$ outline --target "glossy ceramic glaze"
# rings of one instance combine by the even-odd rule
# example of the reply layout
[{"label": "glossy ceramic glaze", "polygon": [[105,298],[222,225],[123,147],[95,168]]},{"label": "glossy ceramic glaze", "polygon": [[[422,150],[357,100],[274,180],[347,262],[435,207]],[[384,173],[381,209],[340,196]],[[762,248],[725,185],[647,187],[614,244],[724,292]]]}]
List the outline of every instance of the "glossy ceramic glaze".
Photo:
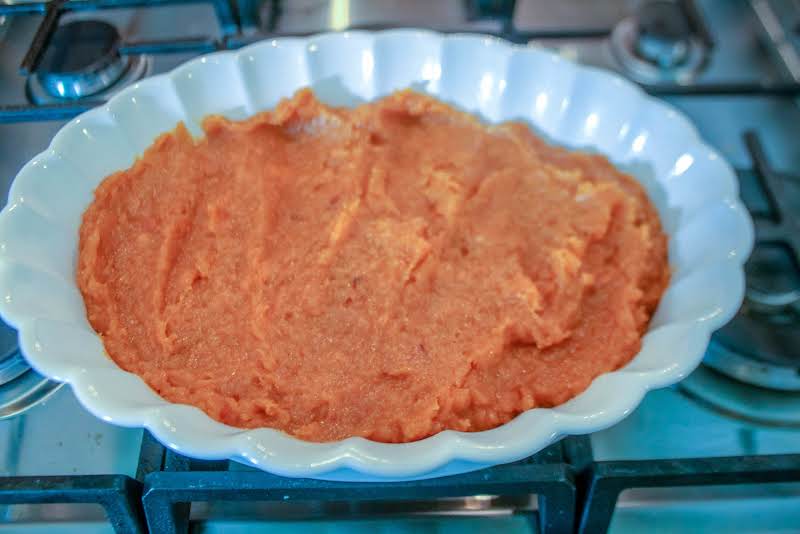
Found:
[{"label": "glossy ceramic glaze", "polygon": [[[184,454],[201,458],[232,458],[281,475],[351,480],[423,478],[457,473],[527,457],[565,434],[592,432],[616,423],[636,407],[647,390],[678,382],[699,364],[712,331],[733,317],[744,295],[743,264],[753,244],[752,224],[739,199],[736,179],[728,163],[700,140],[694,127],[678,112],[615,75],[572,63],[542,49],[516,46],[483,36],[444,36],[426,31],[397,30],[377,33],[357,32],[265,41],[234,52],[221,52],[198,58],[165,75],[151,77],[119,93],[106,104],[71,121],[54,137],[50,147],[27,164],[17,176],[0,219],[0,314],[19,331],[22,352],[40,373],[70,384],[85,407],[103,420],[121,425],[146,427],[163,443]],[[329,103],[353,105],[411,85],[492,121],[522,119],[554,142],[601,152],[642,181],[659,210],[670,240],[670,261],[675,273],[636,357],[622,369],[599,376],[585,392],[557,408],[529,410],[500,428],[478,433],[445,432],[411,444],[382,444],[358,438],[323,444],[304,442],[272,429],[241,430],[215,422],[197,408],[165,402],[137,376],[123,371],[106,356],[100,339],[91,329],[74,279],[80,218],[97,184],[109,173],[129,166],[156,137],[183,120],[195,134],[201,117],[216,112],[238,119],[269,108],[301,87],[310,85]]]}]

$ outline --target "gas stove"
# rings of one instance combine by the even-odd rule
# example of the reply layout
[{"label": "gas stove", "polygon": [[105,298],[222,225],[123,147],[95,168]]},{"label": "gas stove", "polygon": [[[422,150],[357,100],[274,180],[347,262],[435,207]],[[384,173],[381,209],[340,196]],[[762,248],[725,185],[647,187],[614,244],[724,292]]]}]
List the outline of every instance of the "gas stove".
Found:
[{"label": "gas stove", "polygon": [[638,532],[655,528],[665,532],[790,532],[800,527],[800,185],[800,0],[447,0],[437,1],[295,0],[57,0],[47,3],[0,0],[0,190],[4,196],[18,169],[43,149],[66,120],[103,102],[110,95],[141,78],[166,71],[199,54],[282,35],[304,35],[323,31],[418,26],[445,32],[479,32],[550,48],[565,57],[616,71],[682,110],[737,170],[742,196],[756,223],[757,245],[747,267],[747,298],[738,316],[714,336],[701,368],[677,386],[649,393],[639,408],[620,424],[591,436],[571,437],[524,461],[464,475],[422,482],[351,484],[277,478],[234,463],[193,461],[164,449],[142,430],[113,427],[85,413],[69,390],[30,371],[17,350],[14,330],[0,324],[0,425],[0,531],[124,532],[239,531],[294,529],[486,529],[600,532]]}]

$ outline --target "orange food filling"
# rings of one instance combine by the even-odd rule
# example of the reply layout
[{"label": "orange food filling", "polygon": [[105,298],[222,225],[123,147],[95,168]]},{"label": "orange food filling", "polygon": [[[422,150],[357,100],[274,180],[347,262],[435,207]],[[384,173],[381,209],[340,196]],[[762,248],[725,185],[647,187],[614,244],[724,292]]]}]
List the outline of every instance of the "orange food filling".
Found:
[{"label": "orange food filling", "polygon": [[601,157],[550,146],[519,122],[489,126],[428,96],[406,90],[354,109],[329,108],[304,89],[272,110],[238,123],[216,116],[204,120],[205,137],[194,140],[181,125],[158,139],[131,168],[111,175],[100,184],[81,226],[77,277],[92,327],[101,335],[108,354],[124,369],[137,374],[167,401],[195,405],[217,420],[239,428],[272,427],[313,442],[361,436],[384,442],[407,442],[448,429],[475,431],[497,427],[526,409],[559,405],[584,390],[596,375],[621,367],[639,351],[641,337],[669,279],[667,243],[656,212],[640,185]]}]

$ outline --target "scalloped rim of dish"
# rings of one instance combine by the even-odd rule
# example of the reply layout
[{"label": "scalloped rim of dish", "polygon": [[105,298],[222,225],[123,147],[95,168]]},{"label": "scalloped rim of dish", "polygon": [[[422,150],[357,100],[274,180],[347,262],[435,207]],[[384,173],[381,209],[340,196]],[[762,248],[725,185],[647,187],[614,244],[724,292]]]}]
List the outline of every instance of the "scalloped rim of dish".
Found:
[{"label": "scalloped rim of dish", "polygon": [[[19,331],[21,350],[33,367],[44,375],[70,384],[81,403],[96,416],[122,426],[147,427],[159,441],[188,456],[212,459],[232,458],[280,475],[353,480],[422,478],[466,471],[527,457],[564,435],[590,433],[612,425],[634,410],[648,390],[676,383],[699,365],[712,332],[734,316],[745,293],[743,265],[753,245],[753,223],[738,197],[738,185],[729,164],[700,140],[697,130],[682,114],[615,74],[577,64],[537,47],[513,45],[496,38],[470,34],[445,36],[429,31],[408,29],[379,32],[346,32],[260,42],[238,50],[209,54],[124,89],[105,104],[70,121],[57,134],[48,148],[25,166],[16,177],[0,219],[0,316]],[[586,391],[558,407],[531,409],[496,429],[473,433],[446,431],[416,442],[389,445],[355,437],[332,443],[309,443],[268,428],[244,430],[217,423],[196,407],[169,403],[156,395],[138,376],[123,371],[105,355],[100,338],[90,329],[74,278],[78,225],[95,185],[111,170],[127,168],[173,117],[183,118],[197,134],[196,118],[215,112],[241,117],[269,107],[288,91],[332,79],[367,101],[413,82],[438,97],[495,120],[523,117],[560,144],[596,147],[616,163],[644,162],[649,165],[665,199],[657,203],[670,237],[670,258],[675,274],[643,341],[643,348],[624,368],[598,376]],[[276,66],[281,78],[268,77],[267,66]],[[608,147],[610,132],[619,138]],[[561,96],[561,107],[551,103]]]}]

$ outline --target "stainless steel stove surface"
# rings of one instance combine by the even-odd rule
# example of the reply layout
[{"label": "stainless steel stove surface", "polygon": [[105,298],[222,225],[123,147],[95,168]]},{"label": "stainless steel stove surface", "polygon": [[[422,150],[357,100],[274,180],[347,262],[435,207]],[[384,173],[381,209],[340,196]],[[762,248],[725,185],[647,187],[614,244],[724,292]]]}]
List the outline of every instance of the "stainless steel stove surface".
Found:
[{"label": "stainless steel stove surface", "polygon": [[[18,72],[44,15],[38,13],[0,17],[0,190],[5,196],[12,178],[25,162],[44,148],[65,120],[39,121],[38,106],[62,102],[65,117],[136,78],[165,71],[204,51],[274,35],[344,29],[419,26],[441,30],[487,32],[556,49],[562,55],[620,72],[687,113],[707,141],[721,151],[738,171],[743,198],[757,221],[760,243],[748,268],[748,299],[739,317],[714,339],[705,364],[678,386],[649,393],[639,408],[620,424],[589,437],[595,463],[639,468],[651,461],[679,465],[682,459],[800,454],[800,275],[797,244],[800,204],[800,3],[793,0],[699,0],[693,1],[617,0],[418,1],[310,0],[292,1],[239,1],[241,32],[233,33],[213,3],[65,12],[54,40],[65,39],[62,50],[77,49],[75,33],[90,34],[102,43],[77,59],[45,54],[29,78]],[[259,503],[201,503],[191,507],[192,527],[204,532],[307,530],[476,532],[490,529],[529,532],[531,525],[520,512],[537,509],[537,501],[477,496],[433,503],[338,503],[298,505]],[[44,401],[20,415],[0,421],[0,476],[100,474],[137,475],[143,431],[110,426],[83,411],[69,389],[52,387]],[[673,488],[622,489],[610,525],[610,532],[800,532],[800,477],[789,483],[720,485]],[[0,531],[112,532],[100,505],[19,504],[2,508]],[[0,331],[0,382],[36,376],[14,359],[14,335]],[[413,511],[413,520],[385,518]],[[585,533],[604,528],[584,521]],[[7,401],[0,383],[0,416]],[[363,522],[344,521],[354,515],[368,517]],[[179,43],[153,42],[181,38]]]}]

